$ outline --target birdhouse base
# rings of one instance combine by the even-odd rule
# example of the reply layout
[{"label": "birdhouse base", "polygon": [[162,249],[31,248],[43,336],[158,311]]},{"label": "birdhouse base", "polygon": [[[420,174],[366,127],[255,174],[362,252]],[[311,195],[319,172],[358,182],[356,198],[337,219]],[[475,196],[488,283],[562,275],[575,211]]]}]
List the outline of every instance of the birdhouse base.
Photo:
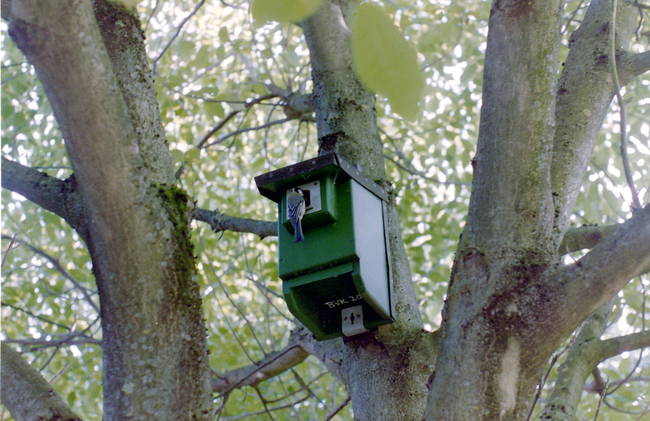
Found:
[{"label": "birdhouse base", "polygon": [[[341,265],[299,277],[283,282],[283,291],[288,307],[292,314],[314,333],[317,340],[324,340],[339,337],[342,333],[348,336],[361,333],[376,327],[393,321],[392,317],[375,304],[373,299],[364,288],[361,280],[358,262],[350,262]],[[346,326],[345,315],[349,317],[354,308],[358,308],[358,313],[362,315],[360,321],[350,322],[354,326]]]}]

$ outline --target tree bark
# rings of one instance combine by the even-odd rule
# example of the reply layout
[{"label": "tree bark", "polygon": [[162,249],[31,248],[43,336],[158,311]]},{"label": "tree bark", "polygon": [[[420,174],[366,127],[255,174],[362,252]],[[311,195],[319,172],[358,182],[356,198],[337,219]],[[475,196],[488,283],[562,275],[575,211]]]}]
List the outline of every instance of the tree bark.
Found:
[{"label": "tree bark", "polygon": [[26,362],[22,359],[20,355],[2,341],[1,346],[1,368],[0,372],[2,381],[2,403],[10,412],[13,418],[18,421],[81,421],[81,418],[72,411],[44,378]]},{"label": "tree bark", "polygon": [[[611,302],[605,304],[586,320],[570,348],[566,359],[559,368],[552,393],[544,406],[544,410],[540,416],[540,420],[570,421],[575,419],[575,414],[583,392],[586,379],[594,372],[600,362],[622,352],[650,346],[650,330],[620,337],[603,340],[599,339],[606,328],[607,317],[612,307]],[[607,392],[602,389],[601,394]]]},{"label": "tree bark", "polygon": [[524,307],[515,302],[524,285],[539,283],[545,268],[553,262],[556,246],[552,240],[553,217],[550,184],[550,161],[553,136],[555,107],[554,100],[561,5],[559,1],[495,1],[491,9],[485,67],[480,129],[468,219],[456,257],[443,317],[441,342],[426,416],[427,420],[520,420],[527,415],[539,374],[545,362],[545,349],[532,352],[527,340],[536,334],[528,329],[529,318],[534,317],[531,302]]},{"label": "tree bark", "polygon": [[[609,69],[609,24],[612,15],[611,0],[592,0],[583,21],[578,30],[571,35],[569,54],[564,64],[557,91],[556,131],[553,143],[552,181],[555,212],[555,234],[561,238],[568,227],[575,203],[597,136],[614,94],[612,78]],[[620,1],[617,15],[617,57],[621,56],[632,36],[635,23],[636,10],[625,2]],[[620,69],[629,69],[635,66],[622,65]],[[631,70],[622,72],[625,75],[637,73]],[[632,78],[625,76],[622,81],[630,81]]]},{"label": "tree bark", "polygon": [[385,181],[385,172],[376,120],[374,94],[368,91],[357,78],[353,69],[349,25],[348,21],[356,5],[355,1],[345,0],[340,2],[323,1],[319,10],[312,16],[301,23],[310,52],[313,88],[313,101],[315,109],[320,152],[325,153],[334,151],[347,158],[349,162],[355,162],[371,180]]},{"label": "tree bark", "polygon": [[36,69],[63,134],[87,215],[87,241],[100,296],[103,335],[104,381],[104,420],[207,419],[210,405],[210,388],[206,341],[194,260],[189,235],[190,210],[187,196],[174,185],[172,161],[164,137],[143,45],[143,37],[137,19],[124,10],[103,1],[92,2],[79,0],[59,1],[27,1],[3,3],[3,14],[9,21],[9,34]]},{"label": "tree bark", "polygon": [[88,223],[86,219],[87,213],[74,176],[62,181],[46,174],[2,157],[2,187],[20,194],[31,201],[61,217],[77,231],[83,239],[88,240],[88,233],[87,229]]}]

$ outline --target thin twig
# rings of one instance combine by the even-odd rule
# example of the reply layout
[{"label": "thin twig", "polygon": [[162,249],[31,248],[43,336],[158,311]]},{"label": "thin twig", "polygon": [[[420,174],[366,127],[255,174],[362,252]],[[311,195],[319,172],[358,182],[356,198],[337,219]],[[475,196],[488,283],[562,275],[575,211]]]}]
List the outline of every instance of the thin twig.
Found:
[{"label": "thin twig", "polygon": [[9,339],[11,338],[4,339],[5,342],[17,344],[30,347],[31,351],[33,351],[54,346],[57,347],[63,345],[71,346],[72,345],[80,345],[84,344],[101,345],[101,340],[91,337],[81,333],[72,333],[67,335],[63,335],[58,339],[53,340],[37,339]]},{"label": "thin twig", "polygon": [[650,5],[648,5],[641,3],[637,0],[625,0],[626,3],[633,5],[639,8],[640,9],[645,9],[650,10]]},{"label": "thin twig", "polygon": [[230,395],[230,393],[226,393],[222,395],[219,395],[222,397],[222,401],[218,408],[214,411],[214,413],[217,417],[217,421],[220,421],[221,417],[221,414],[223,410],[224,409]]},{"label": "thin twig", "polygon": [[220,122],[206,134],[196,146],[197,149],[201,149],[204,145],[211,137],[234,117],[243,110],[248,109],[254,105],[259,103],[265,100],[270,99],[276,97],[276,95],[268,94],[246,102],[243,109],[235,110],[231,112]]},{"label": "thin twig", "polygon": [[606,397],[603,399],[603,403],[609,408],[613,410],[624,414],[633,415],[637,415],[642,414],[646,412],[645,410],[638,411],[628,410],[617,407],[609,402]]},{"label": "thin twig", "polygon": [[324,421],[329,421],[341,411],[344,407],[348,405],[352,398],[348,395],[344,402],[340,404],[340,405],[327,415]]},{"label": "thin twig", "polygon": [[11,238],[6,250],[2,258],[1,266],[0,267],[3,268],[4,268],[6,262],[7,256],[8,256],[10,251],[12,250],[16,240],[16,234],[14,234]]},{"label": "thin twig", "polygon": [[[321,400],[311,391],[307,388],[324,376],[331,373],[326,370],[316,376],[308,382],[305,386],[295,390],[289,391],[283,395],[277,398],[271,399],[267,399],[267,402],[271,404],[280,402],[300,393],[304,390],[307,390],[307,393],[311,393],[313,397],[319,401]],[[292,373],[296,371],[292,369]]]},{"label": "thin twig", "polygon": [[546,372],[538,385],[538,388],[526,420],[526,421],[530,421],[534,409],[540,397],[545,384],[554,366],[558,359],[569,347],[565,347],[561,352],[557,353],[553,356],[551,360],[548,368]]},{"label": "thin twig", "polygon": [[446,185],[469,185],[469,182],[451,181],[442,181],[434,177],[428,176],[425,171],[418,170],[410,164],[403,164],[402,162],[406,163],[410,161],[399,149],[394,138],[381,128],[380,131],[390,142],[396,155],[400,158],[401,162],[384,153],[384,158],[392,162],[399,168],[412,175],[418,176],[435,183]]},{"label": "thin twig", "polygon": [[[91,307],[99,314],[99,307],[95,303],[89,293],[90,289],[80,284],[62,265],[58,260],[43,250],[30,244],[25,241],[19,239],[18,242],[29,249],[33,252],[43,257],[52,264],[52,266],[74,285],[82,294]],[[8,236],[3,235],[2,239],[9,239]]]},{"label": "thin twig", "polygon": [[161,0],[155,0],[155,2],[150,14],[149,15],[145,23],[143,31],[144,32],[146,33],[147,30],[151,20],[157,11],[160,1]]},{"label": "thin twig", "polygon": [[[229,417],[221,418],[225,421],[234,421],[267,413],[267,411],[265,410],[258,411],[249,413],[245,413]],[[269,408],[269,411],[276,411],[293,407],[303,402],[309,398],[308,395],[303,398],[297,400],[293,402],[273,408]]]},{"label": "thin twig", "polygon": [[569,29],[569,27],[582,7],[584,0],[581,0],[577,6],[568,18],[566,23],[560,33],[563,34]]},{"label": "thin twig", "polygon": [[[591,393],[599,394],[603,393],[604,387],[604,381],[600,375],[600,372],[597,367],[591,372],[595,379],[593,383],[587,384],[583,387],[583,391]],[[650,383],[650,376],[637,376],[627,380],[628,384],[633,382]],[[611,381],[609,385],[616,385],[621,384],[622,380]]]},{"label": "thin twig", "polygon": [[25,62],[20,62],[16,63],[12,63],[0,66],[1,69],[7,69],[12,67],[21,66],[21,65],[27,63]]},{"label": "thin twig", "polygon": [[[273,167],[277,165],[271,161],[268,154],[268,143],[270,130],[270,126],[267,126],[264,131],[263,140],[264,149],[265,157],[268,162],[271,162]],[[268,124],[271,120],[272,116],[279,104],[271,107],[267,115],[266,119],[265,124]],[[300,122],[299,125],[300,127]]]},{"label": "thin twig", "polygon": [[205,0],[200,0],[195,9],[191,12],[184,18],[176,29],[174,34],[159,54],[153,61],[153,73],[156,74],[156,67],[157,63],[167,51],[178,36],[184,26],[199,10],[205,2]]},{"label": "thin twig", "polygon": [[[639,19],[637,27],[635,30],[635,35],[638,43],[641,39],[643,26],[644,24],[645,14],[642,6],[639,2],[638,0],[635,0],[634,5],[636,6],[639,13]],[[649,9],[650,9],[650,6],[644,6]]]},{"label": "thin twig", "polygon": [[259,126],[245,128],[236,130],[221,137],[215,141],[205,146],[205,148],[211,147],[221,143],[230,138],[246,132],[259,130],[264,129],[271,126],[285,123],[294,119],[295,118],[282,118],[284,119],[274,120]]},{"label": "thin twig", "polygon": [[648,413],[650,412],[650,406],[646,406],[646,407],[639,415],[635,420],[636,421],[641,421],[644,416]]},{"label": "thin twig", "polygon": [[271,413],[271,412],[268,406],[267,401],[258,387],[254,387],[253,389],[254,389],[264,408],[265,412],[267,415],[271,420],[271,421],[275,421],[275,419]]},{"label": "thin twig", "polygon": [[235,331],[235,330],[229,319],[227,314],[224,309],[219,300],[216,296],[215,301],[221,312],[228,327],[233,335],[234,338],[246,356],[251,362],[255,361],[253,357],[248,353],[247,348],[243,343]]},{"label": "thin twig", "polygon": [[225,2],[227,1],[222,0],[220,1],[223,6],[233,8],[239,10],[244,10],[244,8],[238,4],[233,4]]},{"label": "thin twig", "polygon": [[225,286],[221,280],[216,274],[211,266],[208,267],[212,270],[214,275],[217,280],[219,285],[224,293],[227,299],[230,303],[235,309],[237,313],[241,316],[249,330],[253,338],[257,344],[264,355],[266,356],[268,355],[264,348],[263,344],[258,337],[252,323],[250,321],[244,312],[239,308],[230,295],[228,291]]},{"label": "thin twig", "polygon": [[306,391],[309,395],[318,401],[320,400],[315,392],[312,391],[308,383],[304,381],[301,376],[297,373],[297,371],[292,368],[290,370],[296,380],[301,387],[301,389]]},{"label": "thin twig", "polygon": [[641,204],[634,183],[632,176],[627,153],[627,142],[626,119],[625,108],[622,96],[620,92],[620,85],[616,60],[616,24],[617,0],[612,0],[612,17],[610,23],[610,45],[609,60],[614,86],[615,93],[620,111],[620,151],[626,180],[630,190],[632,199],[632,210],[641,209]]},{"label": "thin twig", "polygon": [[[640,348],[638,358],[634,366],[623,380],[610,391],[606,390],[606,395],[610,395],[614,393],[624,384],[628,382],[628,381],[633,375],[640,365],[643,358],[643,354],[644,348]],[[642,332],[645,331],[645,308],[646,300],[645,287],[644,291],[642,303]]]},{"label": "thin twig", "polygon": [[4,306],[9,307],[13,309],[24,313],[32,317],[42,321],[49,324],[59,327],[68,331],[72,330],[70,327],[48,319],[42,316],[33,313],[25,309],[6,302],[2,300],[1,305]]},{"label": "thin twig", "polygon": [[[231,417],[227,417],[221,418],[225,421],[234,421],[258,415],[266,414],[267,411],[258,411],[254,412],[251,412],[244,414],[235,415]],[[302,403],[308,399],[309,399],[309,395],[294,402],[289,402],[288,404],[274,407],[275,408],[269,408],[269,411],[278,411],[284,409],[290,408]]]},{"label": "thin twig", "polygon": [[61,350],[62,346],[63,345],[59,344],[54,349],[51,354],[38,370],[39,372],[43,372],[49,365],[53,360],[57,353]]}]

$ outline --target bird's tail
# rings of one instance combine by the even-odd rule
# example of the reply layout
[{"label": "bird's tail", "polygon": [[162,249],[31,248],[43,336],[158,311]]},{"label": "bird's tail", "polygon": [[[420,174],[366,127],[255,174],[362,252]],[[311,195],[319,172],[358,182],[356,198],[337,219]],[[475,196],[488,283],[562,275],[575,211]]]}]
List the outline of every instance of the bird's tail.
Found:
[{"label": "bird's tail", "polygon": [[293,224],[294,232],[294,241],[296,242],[300,242],[304,241],[304,237],[302,227],[301,221],[297,221],[297,223]]}]

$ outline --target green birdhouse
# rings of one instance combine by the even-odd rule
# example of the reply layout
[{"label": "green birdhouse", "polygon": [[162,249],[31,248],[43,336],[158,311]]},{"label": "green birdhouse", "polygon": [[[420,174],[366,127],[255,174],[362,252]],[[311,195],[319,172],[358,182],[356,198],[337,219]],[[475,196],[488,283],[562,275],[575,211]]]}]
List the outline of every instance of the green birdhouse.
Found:
[{"label": "green birdhouse", "polygon": [[[312,331],[318,340],[331,339],[342,335],[353,336],[393,320],[390,261],[387,232],[386,194],[380,186],[365,177],[354,167],[335,154],[327,154],[258,176],[255,180],[260,193],[278,204],[279,275],[283,282],[283,295],[292,314]],[[287,192],[297,187],[302,189],[306,204],[306,211],[302,221],[304,241],[295,242],[292,225],[288,219]]]}]

